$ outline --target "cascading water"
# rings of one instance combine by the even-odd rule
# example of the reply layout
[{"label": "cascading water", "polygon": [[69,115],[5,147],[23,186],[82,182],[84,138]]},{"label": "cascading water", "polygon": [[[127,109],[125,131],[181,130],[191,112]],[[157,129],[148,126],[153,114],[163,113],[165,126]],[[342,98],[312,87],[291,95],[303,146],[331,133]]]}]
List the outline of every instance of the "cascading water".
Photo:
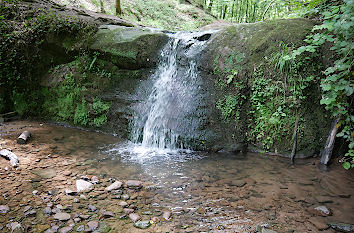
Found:
[{"label": "cascading water", "polygon": [[198,79],[197,61],[206,41],[205,39],[210,37],[210,34],[205,32],[179,32],[170,36],[171,40],[164,48],[161,55],[161,61],[157,69],[152,78],[155,82],[147,101],[144,103],[145,109],[140,116],[135,119],[133,134],[133,141],[138,144],[140,141],[143,147],[178,149],[185,148],[180,137],[180,132],[188,130],[190,135],[197,126],[197,122],[188,121],[188,115],[196,108],[197,94],[200,83]]},{"label": "cascading water", "polygon": [[[131,138],[135,146],[130,145],[123,148],[116,148],[120,154],[138,154],[137,160],[150,159],[153,155],[172,154],[177,154],[182,151],[181,149],[188,149],[188,145],[183,142],[185,138],[194,138],[201,118],[198,114],[197,106],[202,102],[199,89],[201,85],[201,79],[199,79],[197,64],[203,49],[212,32],[179,32],[174,34],[169,34],[170,39],[166,46],[162,49],[160,62],[156,70],[149,79],[153,83],[152,87],[143,85],[138,88],[138,91],[144,91],[150,93],[145,101],[138,104],[135,108],[136,114],[132,123],[132,129]],[[182,150],[185,152],[189,150]]]}]

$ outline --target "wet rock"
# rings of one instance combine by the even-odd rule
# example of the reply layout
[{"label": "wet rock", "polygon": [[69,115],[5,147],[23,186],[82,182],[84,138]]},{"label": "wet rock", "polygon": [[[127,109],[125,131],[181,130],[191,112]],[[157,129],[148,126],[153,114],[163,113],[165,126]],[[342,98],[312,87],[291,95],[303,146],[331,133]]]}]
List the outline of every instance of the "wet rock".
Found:
[{"label": "wet rock", "polygon": [[329,225],[324,222],[324,220],[320,217],[311,217],[313,218],[309,218],[309,222],[313,224],[318,230],[325,230],[329,228]]},{"label": "wet rock", "polygon": [[333,201],[330,197],[326,196],[316,196],[315,198],[317,202],[322,203],[333,203]]},{"label": "wet rock", "polygon": [[131,197],[127,194],[123,194],[122,196],[121,194],[121,199],[125,200],[129,200],[130,198]]},{"label": "wet rock", "polygon": [[61,213],[57,213],[53,216],[54,218],[55,219],[56,219],[60,221],[66,221],[70,219],[71,218],[70,214],[66,213],[59,212]]},{"label": "wet rock", "polygon": [[150,221],[138,221],[134,223],[134,227],[141,229],[145,229],[149,228],[151,224]]},{"label": "wet rock", "polygon": [[171,218],[172,214],[170,211],[166,211],[162,213],[164,214],[162,215],[165,220],[169,220]]},{"label": "wet rock", "polygon": [[141,181],[135,180],[129,180],[125,182],[125,185],[129,188],[141,188],[143,185]]},{"label": "wet rock", "polygon": [[134,211],[134,209],[126,208],[123,209],[124,213],[129,214],[133,213]]},{"label": "wet rock", "polygon": [[40,178],[45,179],[50,179],[56,176],[57,174],[55,170],[50,168],[48,169],[43,169],[37,170],[33,170],[32,173],[39,176]]},{"label": "wet rock", "polygon": [[46,207],[43,209],[43,213],[48,216],[52,214],[52,209],[50,207]]},{"label": "wet rock", "polygon": [[94,212],[98,209],[96,207],[92,205],[88,205],[88,209],[92,212]]},{"label": "wet rock", "polygon": [[79,179],[81,180],[76,180],[76,186],[77,192],[85,192],[89,191],[93,189],[93,184],[87,181],[83,180]]},{"label": "wet rock", "polygon": [[93,231],[97,229],[98,229],[99,225],[98,221],[91,221],[87,223],[89,230]]},{"label": "wet rock", "polygon": [[329,223],[330,227],[335,230],[337,231],[344,232],[354,232],[354,225],[343,223]]},{"label": "wet rock", "polygon": [[129,218],[134,222],[136,222],[140,220],[141,219],[141,215],[140,217],[139,215],[135,213],[131,213],[130,215],[129,213]]},{"label": "wet rock", "polygon": [[6,205],[0,205],[0,212],[1,214],[5,214],[9,212],[10,210],[10,208]]},{"label": "wet rock", "polygon": [[73,227],[69,226],[65,227],[64,227],[60,229],[59,228],[59,233],[67,233],[72,231],[73,229]]},{"label": "wet rock", "polygon": [[118,204],[122,207],[124,207],[128,206],[128,203],[124,201],[122,201]]},{"label": "wet rock", "polygon": [[118,181],[115,182],[109,186],[105,188],[107,189],[104,189],[108,192],[111,192],[112,190],[116,190],[121,188],[123,184],[122,182]]}]

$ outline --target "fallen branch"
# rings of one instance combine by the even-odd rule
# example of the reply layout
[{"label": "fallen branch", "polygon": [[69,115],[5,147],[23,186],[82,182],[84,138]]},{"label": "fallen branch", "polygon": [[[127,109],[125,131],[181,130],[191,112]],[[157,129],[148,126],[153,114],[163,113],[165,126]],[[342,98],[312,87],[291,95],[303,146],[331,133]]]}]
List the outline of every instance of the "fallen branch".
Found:
[{"label": "fallen branch", "polygon": [[9,160],[10,160],[10,162],[13,167],[17,167],[19,163],[18,157],[12,152],[6,149],[4,149],[0,151],[0,155],[4,157]]}]

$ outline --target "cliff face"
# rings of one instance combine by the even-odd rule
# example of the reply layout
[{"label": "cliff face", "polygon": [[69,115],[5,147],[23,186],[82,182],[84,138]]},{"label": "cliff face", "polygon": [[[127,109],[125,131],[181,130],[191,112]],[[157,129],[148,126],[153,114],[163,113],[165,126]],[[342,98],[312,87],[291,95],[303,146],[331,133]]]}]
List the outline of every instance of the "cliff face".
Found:
[{"label": "cliff face", "polygon": [[[12,8],[14,12],[20,14],[7,14],[2,31],[5,35],[1,52],[3,60],[7,62],[1,64],[2,80],[0,87],[0,99],[7,110],[15,110],[24,115],[35,116],[87,127],[94,127],[124,137],[129,137],[129,124],[134,114],[130,106],[145,99],[148,93],[140,93],[139,85],[151,86],[148,78],[156,68],[159,61],[159,52],[169,39],[164,32],[141,27],[118,18],[75,8],[66,8],[48,1],[31,1],[30,4],[22,2]],[[300,45],[313,26],[314,22],[304,19],[293,19],[227,26],[212,35],[200,59],[197,63],[202,83],[198,89],[202,92],[198,114],[202,113],[200,130],[195,138],[184,138],[183,134],[180,139],[188,141],[191,148],[200,150],[229,151],[240,151],[246,143],[253,150],[262,150],[286,154],[292,149],[292,137],[296,119],[299,118],[299,154],[310,155],[319,150],[323,144],[329,123],[324,110],[319,104],[320,94],[316,78],[316,67],[321,65],[321,59],[314,58],[283,64],[281,58]]]}]

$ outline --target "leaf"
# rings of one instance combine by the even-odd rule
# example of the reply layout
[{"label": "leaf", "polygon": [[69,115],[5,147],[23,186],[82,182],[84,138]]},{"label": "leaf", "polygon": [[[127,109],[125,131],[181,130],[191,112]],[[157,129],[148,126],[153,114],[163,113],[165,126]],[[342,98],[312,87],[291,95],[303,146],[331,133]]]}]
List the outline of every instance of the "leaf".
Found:
[{"label": "leaf", "polygon": [[233,75],[230,75],[226,78],[229,78],[227,80],[227,84],[230,84],[232,81],[234,77]]},{"label": "leaf", "polygon": [[349,162],[345,162],[341,165],[345,168],[343,169],[349,170],[351,168],[351,164]]}]

